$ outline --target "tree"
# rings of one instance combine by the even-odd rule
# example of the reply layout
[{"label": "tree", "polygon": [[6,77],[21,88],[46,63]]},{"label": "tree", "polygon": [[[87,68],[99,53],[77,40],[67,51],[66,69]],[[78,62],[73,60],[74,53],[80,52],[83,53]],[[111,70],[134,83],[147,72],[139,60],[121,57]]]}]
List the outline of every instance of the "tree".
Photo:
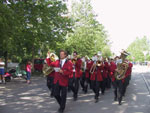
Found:
[{"label": "tree", "polygon": [[[145,60],[143,51],[150,51],[150,44],[148,39],[145,35],[143,38],[139,38],[137,37],[135,41],[131,43],[127,49],[127,51],[131,53],[131,55],[129,57],[130,60],[133,60],[133,57],[135,61],[144,61]],[[148,53],[146,56],[147,60],[150,60],[149,57]]]},{"label": "tree", "polygon": [[[34,59],[34,57],[38,55],[38,50],[42,48],[43,50],[41,51],[45,52],[45,49],[53,49],[57,48],[57,43],[61,43],[65,42],[65,37],[67,33],[71,30],[71,22],[70,17],[66,16],[68,12],[67,9],[65,2],[58,0],[24,0],[17,1],[13,0],[13,1],[10,0],[9,3],[3,2],[0,3],[1,7],[0,14],[0,32],[1,36],[0,37],[2,40],[2,50],[7,50],[10,57],[21,61],[23,59]],[[49,45],[49,48],[47,48],[47,45]]]},{"label": "tree", "polygon": [[106,31],[104,30],[104,26],[101,24],[96,20],[96,16],[93,12],[92,6],[91,5],[91,1],[89,0],[81,0],[79,1],[73,1],[72,4],[72,9],[70,14],[72,19],[73,19],[73,32],[68,34],[67,38],[66,45],[67,50],[71,53],[75,50],[79,52],[79,54],[83,56],[88,55],[91,57],[93,55],[99,51],[103,51],[103,49],[106,45],[110,51],[108,44],[109,44],[109,40],[108,42]]}]

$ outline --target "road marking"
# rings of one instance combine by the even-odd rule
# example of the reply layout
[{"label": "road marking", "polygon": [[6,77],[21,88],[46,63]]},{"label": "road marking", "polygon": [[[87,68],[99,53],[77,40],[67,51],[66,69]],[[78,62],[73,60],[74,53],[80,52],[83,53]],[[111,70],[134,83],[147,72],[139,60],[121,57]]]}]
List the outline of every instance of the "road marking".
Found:
[{"label": "road marking", "polygon": [[148,82],[142,73],[142,77],[145,83],[149,93],[150,95],[150,87]]}]

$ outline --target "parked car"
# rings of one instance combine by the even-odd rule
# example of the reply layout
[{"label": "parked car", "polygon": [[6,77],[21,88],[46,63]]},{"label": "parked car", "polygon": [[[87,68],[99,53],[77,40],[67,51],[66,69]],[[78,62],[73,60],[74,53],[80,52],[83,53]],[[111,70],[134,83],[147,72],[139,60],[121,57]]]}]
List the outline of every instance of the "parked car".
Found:
[{"label": "parked car", "polygon": [[34,62],[34,67],[35,71],[43,72],[42,71],[44,63],[44,59],[35,59]]}]

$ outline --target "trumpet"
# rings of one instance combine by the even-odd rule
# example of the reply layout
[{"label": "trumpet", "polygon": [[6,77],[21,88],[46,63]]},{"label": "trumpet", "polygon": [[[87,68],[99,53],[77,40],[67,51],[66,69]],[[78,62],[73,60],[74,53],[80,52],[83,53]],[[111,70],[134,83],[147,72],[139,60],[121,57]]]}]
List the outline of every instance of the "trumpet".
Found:
[{"label": "trumpet", "polygon": [[103,63],[103,62],[99,60],[96,62],[96,66],[100,67]]},{"label": "trumpet", "polygon": [[95,61],[97,62],[93,64],[90,70],[90,73],[93,74],[96,69],[96,67],[98,67],[102,66],[103,62],[99,60],[97,61]]},{"label": "trumpet", "polygon": [[90,70],[90,73],[93,74],[95,72],[96,68],[96,64],[93,64]]}]

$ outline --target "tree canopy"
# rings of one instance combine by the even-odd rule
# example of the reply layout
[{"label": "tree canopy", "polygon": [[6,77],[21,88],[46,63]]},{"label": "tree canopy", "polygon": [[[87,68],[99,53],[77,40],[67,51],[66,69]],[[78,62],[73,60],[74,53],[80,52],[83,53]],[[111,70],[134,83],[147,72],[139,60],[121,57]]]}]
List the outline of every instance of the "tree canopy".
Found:
[{"label": "tree canopy", "polygon": [[60,0],[19,0],[21,1],[13,0],[7,0],[10,2],[7,2],[4,0],[0,2],[0,31],[1,37],[0,35],[1,40],[0,51],[2,51],[2,53],[6,51],[8,52],[8,56],[12,59],[20,60],[28,58],[29,59],[33,58],[37,55],[39,50],[43,52],[48,50],[46,49],[54,49],[57,47],[57,43],[62,43],[65,41],[65,37],[67,33],[71,31],[71,19],[67,16],[68,12],[66,5],[66,3]]},{"label": "tree canopy", "polygon": [[91,4],[91,0],[81,0],[79,1],[73,1],[72,4],[71,13],[70,13],[73,23],[73,31],[72,33],[68,33],[67,38],[66,44],[68,51],[73,52],[74,50],[78,51],[80,55],[85,56],[85,55],[89,55],[90,57],[99,51],[103,51],[103,55],[108,57],[109,56],[111,55],[110,47],[109,45],[109,41],[107,38],[107,34],[105,30],[103,25],[99,23],[96,19],[96,16],[93,11]]},{"label": "tree canopy", "polygon": [[[139,38],[137,37],[135,41],[131,43],[127,49],[127,51],[131,53],[131,55],[129,57],[130,60],[139,61],[150,60],[150,52],[149,54],[150,50],[150,40],[148,40],[148,39],[145,35],[143,38]],[[145,57],[144,55],[145,53]]]}]

